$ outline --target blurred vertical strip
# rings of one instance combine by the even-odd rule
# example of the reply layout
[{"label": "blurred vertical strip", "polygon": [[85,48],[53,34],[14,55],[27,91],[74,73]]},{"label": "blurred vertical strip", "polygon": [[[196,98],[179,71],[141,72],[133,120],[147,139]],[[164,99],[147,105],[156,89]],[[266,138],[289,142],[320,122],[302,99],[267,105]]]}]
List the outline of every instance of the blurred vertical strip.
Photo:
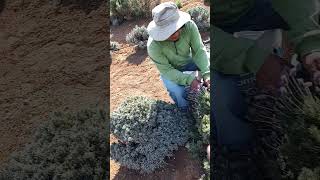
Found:
[{"label": "blurred vertical strip", "polygon": [[[107,143],[108,144],[110,144],[110,102],[111,104],[110,99],[110,67],[112,62],[111,58],[110,45],[110,1],[106,1],[106,22],[105,20],[106,28],[106,37],[107,35],[106,49],[109,50],[106,61],[107,64],[105,74],[106,81],[105,86],[106,84],[105,92],[106,96],[104,105],[105,103],[104,109],[107,111],[105,111],[107,114],[107,121],[108,137],[106,137]],[[110,148],[108,148],[107,157],[107,173],[106,180],[109,180],[110,178]]]},{"label": "blurred vertical strip", "polygon": [[0,15],[5,8],[6,2],[5,0],[4,0],[0,0]]}]

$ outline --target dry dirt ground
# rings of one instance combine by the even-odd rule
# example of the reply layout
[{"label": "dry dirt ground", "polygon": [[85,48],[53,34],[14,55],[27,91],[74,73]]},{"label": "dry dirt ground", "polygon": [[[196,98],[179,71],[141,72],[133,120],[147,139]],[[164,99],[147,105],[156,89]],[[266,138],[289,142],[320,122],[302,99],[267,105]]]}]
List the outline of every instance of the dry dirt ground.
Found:
[{"label": "dry dirt ground", "polygon": [[[109,92],[107,76],[109,53],[107,44],[109,40],[107,30],[109,21],[106,15],[105,3],[100,4],[99,8],[88,13],[78,8],[62,7],[40,0],[7,0],[4,9],[0,8],[0,133],[0,166],[5,162],[10,154],[21,147],[30,140],[34,130],[52,111],[74,111],[89,107],[102,106],[110,92],[110,110],[113,111],[127,96],[144,95],[167,101],[171,101],[159,80],[159,74],[147,56],[146,51],[136,51],[134,47],[125,43],[125,35],[137,24],[147,24],[151,19],[127,22],[118,27],[111,27],[112,39],[121,43],[122,49],[112,55],[112,65],[110,71],[111,87]],[[186,180],[197,179],[200,174],[200,164],[192,159],[183,147],[176,153],[175,157],[168,160],[169,165],[155,173],[148,175],[142,175],[122,167],[111,160],[111,178],[116,179],[132,180],[145,179]],[[200,0],[182,1],[185,9],[202,4]],[[111,135],[111,141],[116,141]]]},{"label": "dry dirt ground", "polygon": [[[125,22],[119,26],[112,26],[110,29],[111,37],[111,41],[119,42],[121,47],[119,51],[111,52],[112,62],[110,72],[110,76],[111,112],[115,110],[128,96],[141,95],[170,102],[171,101],[162,83],[159,78],[159,74],[155,66],[148,57],[146,50],[137,50],[131,45],[126,43],[125,39],[125,35],[128,34],[135,25],[143,25],[147,26],[151,19],[130,20]],[[110,179],[119,180],[197,180],[201,175],[201,165],[199,161],[193,159],[186,149],[181,147],[172,158],[168,159],[168,166],[150,174],[142,175],[135,171],[120,166],[119,164],[112,160],[110,162]],[[193,0],[191,1],[182,1],[183,6],[182,10],[186,10],[197,5],[203,5],[203,1],[197,0]],[[112,143],[117,141],[115,137],[111,135],[110,140]],[[208,35],[206,35],[203,39],[206,39]],[[210,8],[207,5],[206,8]]]},{"label": "dry dirt ground", "polygon": [[0,129],[0,166],[6,161],[9,154],[27,142],[40,122],[45,120],[48,114],[53,111],[74,111],[89,107],[93,107],[103,105],[106,98],[106,72],[109,56],[107,44],[109,40],[107,31],[108,21],[106,14],[106,3],[99,4],[99,8],[88,13],[81,9],[69,6],[59,7],[49,3],[54,1],[30,0],[7,0],[4,9],[0,14]]}]

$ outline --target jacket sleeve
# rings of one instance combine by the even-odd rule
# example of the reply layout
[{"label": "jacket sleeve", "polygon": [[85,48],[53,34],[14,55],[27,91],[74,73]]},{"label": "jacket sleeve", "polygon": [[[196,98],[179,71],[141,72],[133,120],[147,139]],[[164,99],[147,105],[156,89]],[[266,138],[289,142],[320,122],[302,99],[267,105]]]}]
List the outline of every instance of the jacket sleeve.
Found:
[{"label": "jacket sleeve", "polygon": [[256,73],[261,66],[264,62],[265,58],[267,57],[270,52],[263,49],[258,46],[256,41],[238,37],[234,37],[232,34],[225,32],[219,28],[213,25],[211,28],[211,37],[213,37],[211,43],[211,60],[213,69],[226,74]]},{"label": "jacket sleeve", "polygon": [[148,49],[147,47],[148,53],[151,59],[155,64],[160,73],[163,77],[176,83],[180,85],[182,85],[186,86],[191,84],[194,79],[194,76],[189,74],[185,74],[178,70],[173,67],[169,62],[166,56],[162,53],[161,48],[156,45],[156,44],[151,42],[150,45],[148,41]]},{"label": "jacket sleeve", "polygon": [[318,0],[310,0],[306,1],[296,0],[272,0],[273,7],[282,17],[290,26],[290,30],[288,31],[288,35],[289,41],[293,43],[295,47],[295,51],[302,57],[308,54],[313,52],[320,51],[320,34],[319,17],[319,13],[320,5]]},{"label": "jacket sleeve", "polygon": [[198,28],[194,22],[192,20],[190,23],[189,29],[188,29],[190,33],[190,39],[191,43],[192,55],[194,62],[199,68],[204,79],[209,79],[210,77],[210,63],[209,58],[207,54],[206,49],[202,41],[201,36],[199,32]]}]

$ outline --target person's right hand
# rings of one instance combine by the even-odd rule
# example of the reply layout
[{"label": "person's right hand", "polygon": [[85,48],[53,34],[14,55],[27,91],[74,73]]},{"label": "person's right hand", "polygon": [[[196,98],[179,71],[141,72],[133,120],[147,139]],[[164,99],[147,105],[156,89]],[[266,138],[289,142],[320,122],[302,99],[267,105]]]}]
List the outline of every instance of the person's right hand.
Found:
[{"label": "person's right hand", "polygon": [[190,86],[191,86],[191,90],[196,91],[200,89],[201,83],[200,81],[195,78],[192,82]]},{"label": "person's right hand", "polygon": [[260,68],[256,75],[256,80],[258,88],[263,89],[267,89],[272,90],[272,91],[276,89],[280,82],[281,73],[284,65],[281,61],[283,60],[272,54],[270,54],[266,59],[264,62],[264,63]]},{"label": "person's right hand", "polygon": [[313,82],[317,85],[320,85],[320,52],[317,52],[309,54],[302,58],[302,62],[304,67],[308,72],[312,78]]}]

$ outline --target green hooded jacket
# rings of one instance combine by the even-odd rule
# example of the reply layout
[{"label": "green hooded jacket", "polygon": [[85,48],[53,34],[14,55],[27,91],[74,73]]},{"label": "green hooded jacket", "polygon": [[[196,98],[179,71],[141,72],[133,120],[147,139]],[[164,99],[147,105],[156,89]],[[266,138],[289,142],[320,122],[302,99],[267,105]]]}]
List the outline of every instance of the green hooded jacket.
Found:
[{"label": "green hooded jacket", "polygon": [[194,62],[198,67],[204,79],[210,78],[210,64],[209,57],[207,54],[206,49],[203,43],[198,29],[195,23],[191,20],[184,25],[181,30],[180,36],[178,41],[174,42],[168,40],[162,41],[155,41],[149,36],[147,47],[148,54],[152,60],[155,64],[161,75],[170,80],[177,83],[177,84],[186,86],[191,84],[195,77],[189,74],[185,74],[178,70],[189,63]]},{"label": "green hooded jacket", "polygon": [[[214,18],[214,24],[211,24],[211,47],[215,47],[211,49],[211,69],[227,74],[256,73],[264,62],[265,58],[271,53],[257,47],[255,41],[242,38],[236,38],[231,34],[225,32],[216,26],[229,24],[238,20],[238,18],[252,8],[255,0],[213,0],[211,3],[211,17]],[[309,0],[305,1],[299,0],[271,0],[273,7],[290,26],[290,30],[287,32],[289,41],[294,44],[295,52],[301,57],[311,52],[320,51],[320,37],[319,14],[319,4],[318,0]]]}]

